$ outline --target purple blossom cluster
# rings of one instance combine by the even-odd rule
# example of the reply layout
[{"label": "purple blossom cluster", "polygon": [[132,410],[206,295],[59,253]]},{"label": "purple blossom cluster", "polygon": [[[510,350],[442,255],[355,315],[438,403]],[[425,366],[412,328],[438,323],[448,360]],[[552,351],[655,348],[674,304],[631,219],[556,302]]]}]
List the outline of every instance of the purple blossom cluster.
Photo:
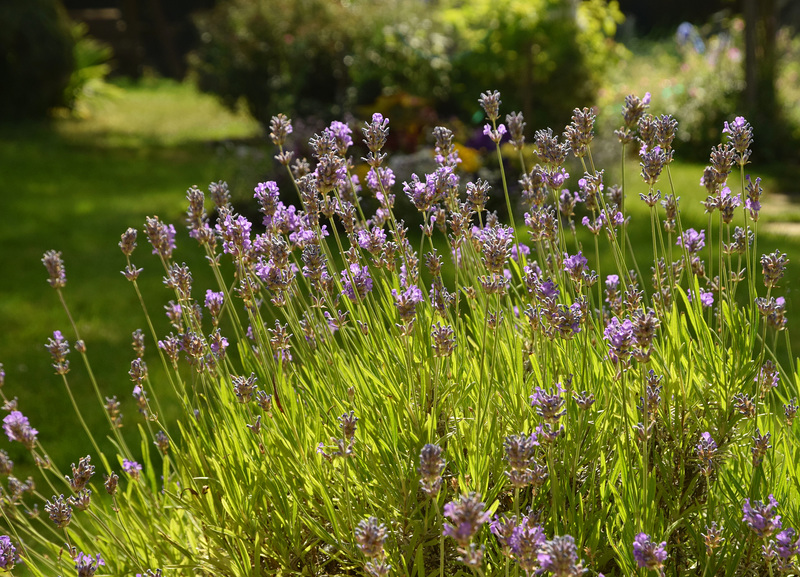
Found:
[{"label": "purple blossom cluster", "polygon": [[781,529],[781,516],[776,514],[778,503],[774,496],[770,494],[767,503],[760,501],[755,501],[751,503],[751,499],[745,499],[742,509],[743,513],[742,521],[749,527],[758,538],[766,538],[772,535]]},{"label": "purple blossom cluster", "polygon": [[645,533],[639,533],[636,537],[633,544],[633,555],[636,562],[639,567],[651,570],[656,570],[663,575],[664,565],[668,555],[666,549],[666,542],[657,543],[653,541],[649,535]]},{"label": "purple blossom cluster", "polygon": [[19,410],[12,410],[3,420],[3,429],[9,440],[10,441],[16,441],[22,443],[27,449],[33,449],[37,440],[38,431],[30,426],[28,418],[24,416]]}]

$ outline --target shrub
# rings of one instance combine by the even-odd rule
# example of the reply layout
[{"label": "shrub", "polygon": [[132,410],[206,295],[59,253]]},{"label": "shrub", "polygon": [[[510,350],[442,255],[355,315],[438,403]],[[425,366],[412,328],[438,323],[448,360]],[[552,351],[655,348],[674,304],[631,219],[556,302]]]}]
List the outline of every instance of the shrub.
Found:
[{"label": "shrub", "polygon": [[[785,299],[780,295],[787,255],[758,253],[759,182],[744,179],[753,130],[741,117],[723,127],[727,142],[717,147],[703,176],[710,227],[699,231],[685,226],[674,189],[662,199],[658,186],[667,186],[676,127],[672,117],[646,115],[649,99],[627,98],[619,139],[639,150],[646,195],[625,199],[626,187],[603,186],[603,173],[593,165],[594,114],[577,108],[562,140],[545,130],[534,133],[535,156],[524,155],[524,121],[516,114],[500,125],[499,93],[484,93],[479,101],[489,119],[484,129],[498,149],[507,132],[521,156],[522,219],[503,190],[513,227],[485,212],[486,182],[461,183],[452,132],[436,127],[436,170],[402,184],[402,191],[425,217],[422,236],[415,239],[391,211],[398,186],[384,162],[388,120],[376,113],[364,126],[364,157],[372,172],[359,190],[344,159],[354,144],[351,128],[337,122],[313,139],[314,172],[284,149],[292,125],[285,116],[274,117],[270,133],[302,204],[285,206],[274,181],[255,186],[260,223],[233,212],[224,182],[208,187],[218,216],[212,228],[202,190],[187,191],[189,236],[199,243],[219,284],[197,290],[190,269],[178,261],[176,228],[153,216],[144,225],[151,255],[136,253],[137,230],[129,228],[121,237],[125,276],[136,293],[143,258],[163,267],[171,333],[157,333],[145,312],[146,333],[135,332],[130,375],[143,448],[134,452],[120,434],[119,403],[94,390],[105,410],[117,454],[104,456],[93,439],[94,455],[77,459],[66,476],[60,463],[51,463],[25,410],[5,396],[4,433],[31,452],[45,480],[47,501],[29,484],[9,476],[2,504],[11,535],[0,537],[0,567],[11,569],[21,554],[34,575],[63,574],[72,563],[80,576],[92,576],[102,564],[110,574],[249,575],[283,574],[462,575],[540,574],[630,574],[644,570],[736,575],[796,572],[798,507],[795,360],[778,361],[789,347]],[[70,388],[70,346],[87,362],[90,349],[74,328],[70,340],[57,330],[47,344],[55,371],[81,414]],[[631,214],[650,219],[645,235],[654,260],[638,262],[630,251]],[[59,299],[67,306],[67,277],[60,253],[50,251],[42,258]],[[168,389],[178,395],[182,415],[167,423],[160,400]],[[575,156],[585,174],[570,180],[563,167],[567,155]],[[164,366],[165,383],[150,379],[146,361]],[[366,216],[360,192],[380,205]],[[0,453],[0,472],[14,471],[5,453]],[[32,504],[42,505],[49,519],[37,519]],[[653,264],[653,279],[633,272]]]},{"label": "shrub", "polygon": [[405,94],[424,99],[443,113],[470,118],[476,111],[473,94],[479,86],[501,86],[512,109],[525,111],[528,117],[538,122],[566,119],[576,103],[593,101],[601,76],[617,51],[611,38],[622,17],[615,2],[596,0],[579,2],[574,14],[564,0],[506,0],[500,4],[483,1],[463,4],[453,0],[432,5],[418,0],[369,2],[361,0],[345,3],[306,0],[302,2],[225,0],[197,20],[203,46],[192,58],[202,89],[218,94],[232,107],[243,97],[253,114],[264,126],[279,109],[303,117],[311,115],[328,119],[386,96]]},{"label": "shrub", "polygon": [[376,16],[392,3],[359,1],[343,3],[320,0],[261,0],[254,2],[239,0],[225,0],[218,3],[212,11],[199,15],[196,20],[202,45],[192,58],[193,67],[198,76],[200,88],[219,95],[228,106],[235,107],[243,98],[253,115],[265,126],[276,111],[283,110],[303,116],[321,116],[326,119],[342,114],[344,107],[353,101],[349,71],[356,45],[376,28],[380,30],[384,21]]},{"label": "shrub", "polygon": [[105,81],[111,70],[109,62],[113,56],[113,50],[109,45],[88,36],[88,26],[84,23],[77,23],[72,25],[72,32],[74,43],[74,56],[75,68],[65,89],[65,104],[74,116],[81,117],[87,116],[90,112],[91,103],[99,98],[107,97],[116,93],[113,88]]},{"label": "shrub", "polygon": [[65,89],[69,82],[74,65],[73,52],[73,41],[68,18],[59,0],[18,0],[0,3],[0,77],[3,81],[3,88],[0,92],[0,120],[42,117],[51,109],[65,104]]},{"label": "shrub", "polygon": [[458,0],[450,0],[444,3],[443,19],[454,27],[455,46],[452,58],[452,89],[451,98],[462,112],[475,113],[474,95],[475,89],[498,88],[503,94],[509,110],[522,111],[527,119],[537,125],[566,121],[575,106],[581,103],[593,103],[604,73],[616,58],[616,48],[612,38],[623,17],[616,2],[597,0],[575,3],[557,0],[504,0],[497,2],[487,0],[465,3]]},{"label": "shrub", "polygon": [[734,117],[741,105],[744,83],[743,20],[731,19],[720,29],[709,26],[695,27],[687,23],[681,26],[673,39],[651,45],[642,44],[633,48],[641,54],[634,63],[635,72],[618,78],[611,72],[610,90],[604,100],[606,110],[616,107],[618,100],[630,92],[651,89],[662,104],[664,111],[676,117],[683,129],[678,136],[683,151],[694,159],[702,159],[718,137],[719,127],[723,121]]}]

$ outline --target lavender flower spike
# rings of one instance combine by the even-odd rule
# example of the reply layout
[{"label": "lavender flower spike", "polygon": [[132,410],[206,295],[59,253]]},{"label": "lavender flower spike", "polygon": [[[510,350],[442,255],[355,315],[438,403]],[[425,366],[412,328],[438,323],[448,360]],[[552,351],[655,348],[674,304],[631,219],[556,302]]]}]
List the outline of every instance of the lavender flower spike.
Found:
[{"label": "lavender flower spike", "polygon": [[22,443],[27,449],[32,449],[36,442],[38,431],[30,426],[28,419],[19,411],[11,411],[3,420],[3,429],[10,441],[17,441]]},{"label": "lavender flower spike", "polygon": [[668,555],[666,551],[666,542],[657,544],[652,541],[649,535],[640,532],[636,537],[633,544],[633,550],[634,558],[638,566],[642,568],[658,570],[659,572],[663,573],[664,562]]},{"label": "lavender flower spike", "polygon": [[0,570],[9,571],[9,572],[13,569],[14,565],[20,561],[20,558],[16,548],[12,543],[9,536],[3,534],[0,538]]},{"label": "lavender flower spike", "polygon": [[421,478],[420,483],[423,491],[427,496],[432,497],[438,493],[442,484],[442,472],[445,467],[445,460],[441,457],[442,449],[440,446],[433,444],[426,444],[422,449],[420,455],[419,473]]},{"label": "lavender flower spike", "polygon": [[66,283],[66,275],[61,252],[51,250],[44,253],[42,260],[42,262],[45,266],[49,275],[48,283],[54,288],[58,289],[64,287]]},{"label": "lavender flower spike", "polygon": [[451,501],[444,506],[444,514],[452,523],[444,523],[443,536],[451,536],[462,548],[467,548],[483,524],[490,520],[490,514],[484,510],[485,505],[481,500],[481,496],[474,492],[462,496],[456,501]]},{"label": "lavender flower spike", "polygon": [[577,546],[573,537],[569,535],[564,536],[557,536],[545,543],[541,548],[538,558],[542,570],[550,571],[554,577],[579,577],[585,570],[578,558]]},{"label": "lavender flower spike", "polygon": [[80,552],[75,559],[75,567],[79,577],[93,577],[100,566],[104,566],[105,562],[99,554],[94,558],[90,555]]},{"label": "lavender flower spike", "polygon": [[777,501],[771,493],[767,504],[760,501],[755,501],[752,505],[749,498],[744,500],[743,509],[743,516],[742,521],[746,523],[758,538],[765,538],[770,536],[781,529],[781,515],[775,515],[775,509],[779,506]]}]

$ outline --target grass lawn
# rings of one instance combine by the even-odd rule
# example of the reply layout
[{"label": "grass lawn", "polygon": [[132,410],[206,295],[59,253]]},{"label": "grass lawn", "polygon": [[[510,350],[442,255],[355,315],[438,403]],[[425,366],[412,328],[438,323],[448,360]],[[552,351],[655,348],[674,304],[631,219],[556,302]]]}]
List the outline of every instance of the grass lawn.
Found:
[{"label": "grass lawn", "polygon": [[[88,120],[58,120],[49,124],[3,127],[0,142],[0,173],[3,177],[2,210],[0,214],[0,327],[0,360],[6,368],[6,395],[19,397],[20,407],[30,418],[54,458],[63,464],[75,461],[87,452],[87,438],[76,422],[62,383],[51,368],[44,344],[54,330],[61,330],[72,341],[72,332],[54,291],[48,286],[41,256],[48,249],[61,250],[66,263],[68,283],[64,292],[88,348],[93,368],[104,394],[124,400],[123,411],[132,417],[135,411],[128,372],[133,355],[129,345],[131,331],[146,326],[134,292],[119,272],[125,261],[116,244],[126,227],[142,228],[146,215],[156,215],[182,229],[185,189],[195,184],[204,189],[210,181],[226,179],[237,197],[248,198],[255,183],[264,177],[271,164],[269,148],[237,144],[243,141],[259,142],[259,127],[244,114],[232,115],[208,96],[198,94],[190,85],[153,81],[121,86],[118,98],[105,104]],[[638,160],[630,160],[627,171],[628,199],[633,221],[630,231],[649,288],[651,253],[649,217],[637,194],[646,190],[638,175]],[[680,197],[685,227],[706,228],[707,221],[700,203],[705,193],[698,183],[703,165],[677,162],[671,167],[675,191]],[[133,261],[145,270],[140,278],[150,312],[161,335],[170,331],[161,308],[170,297],[161,284],[162,272],[142,233]],[[73,370],[68,377],[78,399],[83,403],[89,426],[101,431],[106,424],[77,355],[73,355]],[[765,176],[766,202],[764,220],[800,221],[800,206],[784,199],[777,209],[768,197],[778,189],[777,170],[762,172],[756,165],[752,174]],[[195,275],[195,295],[211,285],[206,276],[208,269],[184,230],[179,230],[178,261],[186,260]],[[763,234],[758,244],[764,253],[779,248],[791,256],[788,278],[800,278],[800,238]],[[13,459],[24,466],[30,454],[13,445],[7,449]],[[787,290],[790,320],[797,299]],[[158,383],[160,368],[151,364],[151,377]],[[129,427],[130,442],[138,436]]]},{"label": "grass lawn", "polygon": [[[56,120],[49,124],[5,126],[0,133],[0,173],[4,178],[0,216],[0,327],[0,362],[4,362],[7,396],[19,396],[20,407],[39,430],[54,459],[67,464],[87,453],[87,437],[78,427],[60,378],[53,374],[44,344],[54,330],[62,330],[72,343],[73,334],[55,291],[48,286],[41,256],[48,249],[63,251],[68,282],[64,292],[92,360],[94,371],[104,393],[124,401],[123,412],[133,417],[136,409],[130,395],[130,332],[146,325],[134,291],[119,272],[126,263],[116,244],[127,227],[142,228],[146,216],[156,215],[182,229],[185,190],[195,184],[205,189],[209,182],[225,179],[244,196],[253,185],[250,177],[237,181],[237,174],[256,175],[264,170],[264,155],[244,155],[242,151],[258,149],[220,142],[224,139],[258,139],[260,127],[246,115],[229,113],[208,96],[199,94],[191,86],[159,81],[122,87],[117,99],[106,103],[88,120]],[[161,308],[170,295],[161,285],[161,268],[140,231],[139,246],[133,260],[145,269],[140,280],[153,317],[162,330],[167,328]],[[78,356],[73,353],[73,370],[68,376],[77,397],[84,403],[88,423],[99,431],[106,424]],[[181,229],[177,257],[192,265],[198,289],[203,289],[204,266]],[[24,465],[30,454],[13,446],[7,447],[13,460]],[[154,378],[158,379],[158,367],[151,367]]]}]

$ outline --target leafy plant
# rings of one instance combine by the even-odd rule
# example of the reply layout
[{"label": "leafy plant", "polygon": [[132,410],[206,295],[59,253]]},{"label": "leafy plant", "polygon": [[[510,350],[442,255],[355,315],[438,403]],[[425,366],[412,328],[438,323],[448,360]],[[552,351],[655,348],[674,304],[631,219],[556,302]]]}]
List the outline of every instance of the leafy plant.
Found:
[{"label": "leafy plant", "polygon": [[[121,237],[125,276],[144,306],[146,331],[134,332],[130,373],[142,442],[140,449],[126,444],[118,400],[106,397],[92,378],[96,399],[104,407],[116,454],[102,453],[69,383],[71,347],[91,374],[87,345],[73,324],[71,341],[57,330],[46,346],[93,450],[73,463],[71,476],[50,460],[23,408],[5,395],[4,433],[31,451],[46,482],[45,493],[9,475],[1,506],[10,534],[0,538],[0,566],[10,571],[21,553],[33,575],[97,573],[202,575],[321,574],[480,575],[660,572],[739,575],[796,571],[798,506],[795,360],[779,361],[791,349],[781,288],[787,257],[779,251],[758,256],[760,184],[745,177],[753,130],[742,117],[728,124],[703,176],[710,226],[702,231],[684,227],[674,189],[662,198],[657,186],[668,186],[676,124],[671,117],[648,115],[649,98],[627,97],[618,140],[639,150],[645,194],[626,198],[627,184],[606,187],[593,159],[594,114],[577,108],[561,140],[546,129],[534,133],[535,156],[524,154],[525,124],[521,115],[500,116],[500,94],[487,92],[479,98],[498,157],[507,134],[520,159],[522,196],[513,201],[502,187],[512,227],[486,212],[487,183],[462,183],[453,132],[436,127],[436,171],[404,183],[401,190],[425,218],[421,236],[414,238],[392,212],[398,185],[384,161],[389,120],[376,113],[363,127],[362,157],[370,169],[360,188],[352,178],[346,158],[355,145],[350,126],[336,121],[311,141],[315,170],[284,147],[293,127],[285,115],[272,118],[271,137],[302,204],[285,206],[275,181],[259,183],[254,192],[262,215],[260,224],[234,212],[225,183],[208,187],[216,215],[212,226],[202,190],[188,189],[188,233],[204,252],[217,284],[197,290],[189,267],[176,259],[176,227],[151,216],[144,225],[152,256],[135,252],[138,232],[129,228]],[[140,258],[162,265],[171,333],[157,332],[139,291]],[[650,217],[652,260],[634,259],[627,216]],[[67,306],[67,277],[60,253],[49,251],[42,259],[59,300]],[[564,163],[571,154],[584,171],[570,192]],[[179,399],[180,418],[170,421],[161,400],[169,390]],[[163,364],[167,382],[151,381],[146,362]],[[0,471],[14,472],[6,455],[0,452]]]},{"label": "leafy plant", "polygon": [[75,23],[71,26],[74,43],[74,56],[75,68],[70,77],[70,81],[65,90],[65,102],[67,107],[75,116],[84,117],[90,113],[91,104],[99,98],[106,98],[116,94],[114,87],[105,81],[111,70],[109,62],[113,56],[113,51],[110,46],[93,38],[88,35],[88,26],[84,23]]}]

